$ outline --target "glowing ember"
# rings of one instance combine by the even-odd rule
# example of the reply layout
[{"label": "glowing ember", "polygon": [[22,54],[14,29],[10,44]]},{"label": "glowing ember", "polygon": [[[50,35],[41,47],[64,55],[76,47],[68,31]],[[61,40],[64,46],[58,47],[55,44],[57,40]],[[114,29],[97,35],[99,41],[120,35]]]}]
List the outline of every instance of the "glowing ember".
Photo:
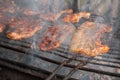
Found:
[{"label": "glowing ember", "polygon": [[79,20],[83,17],[88,19],[90,17],[90,13],[88,12],[80,12],[78,13],[70,14],[64,17],[63,21],[66,22],[70,22],[74,23],[79,22]]},{"label": "glowing ember", "polygon": [[74,52],[84,54],[90,56],[95,56],[99,55],[103,53],[105,53],[109,51],[109,47],[106,45],[102,44],[101,40],[100,40],[104,33],[106,32],[110,32],[112,30],[111,27],[106,26],[108,25],[98,23],[90,22],[86,22],[84,23],[79,27],[78,28],[74,34],[74,35],[71,42],[70,46],[70,50]]},{"label": "glowing ember", "polygon": [[60,45],[67,37],[74,29],[73,30],[74,27],[70,25],[58,25],[50,27],[49,27],[45,33],[44,37],[43,35],[43,40],[37,44],[40,44],[38,46],[40,50],[45,50],[43,51],[54,49],[60,46]]}]

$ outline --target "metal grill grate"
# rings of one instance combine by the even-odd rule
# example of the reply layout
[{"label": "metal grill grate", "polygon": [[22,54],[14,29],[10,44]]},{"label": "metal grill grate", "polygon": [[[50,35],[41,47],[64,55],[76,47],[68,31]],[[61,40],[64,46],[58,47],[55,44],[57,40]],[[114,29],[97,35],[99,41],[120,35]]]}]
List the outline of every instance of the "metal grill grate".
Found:
[{"label": "metal grill grate", "polygon": [[[102,70],[98,70],[98,69],[85,66],[87,64],[95,65],[105,67],[112,69],[116,69],[116,70],[120,68],[119,63],[120,65],[120,57],[119,59],[120,53],[119,47],[118,49],[114,47],[112,48],[111,49],[109,53],[90,59],[92,58],[90,58],[84,57],[86,56],[77,55],[77,57],[73,59],[71,51],[70,53],[66,47],[65,49],[65,45],[64,45],[57,49],[45,52],[36,50],[36,51],[33,50],[29,47],[31,46],[29,41],[21,40],[23,41],[16,41],[10,40],[2,36],[1,35],[0,42],[0,50],[0,65],[4,66],[2,65],[8,66],[26,73],[29,73],[35,76],[36,76],[40,77],[41,73],[40,75],[41,70],[43,73],[50,74],[51,72],[51,75],[46,79],[49,80],[56,75],[57,76],[59,76],[65,79],[62,80],[68,80],[66,79],[72,78],[74,80],[71,76],[77,71],[80,70],[84,71],[93,72],[95,73],[107,75],[116,77],[120,77],[120,73],[118,72],[114,72],[107,70],[106,71]],[[53,69],[52,71],[46,70],[44,70],[41,66],[40,68],[40,64],[38,66],[38,63],[42,60],[43,62],[41,64],[44,64],[51,63],[56,65]],[[62,75],[58,73],[61,69],[62,67],[71,68],[70,73],[69,71],[67,75]],[[79,64],[73,64],[70,62],[74,61]],[[54,59],[57,57],[60,57],[60,60]],[[31,72],[26,69],[32,69],[32,72]],[[28,61],[32,59],[31,58],[35,60],[33,61]],[[54,55],[55,58],[52,57],[50,57]],[[43,78],[45,78],[49,75],[47,75]],[[44,55],[46,54],[50,56],[48,56]],[[102,59],[99,58],[102,57]],[[45,60],[46,63],[44,63]],[[112,64],[107,64],[110,63]],[[24,70],[23,68],[24,66]],[[91,60],[88,60],[89,59]]]}]

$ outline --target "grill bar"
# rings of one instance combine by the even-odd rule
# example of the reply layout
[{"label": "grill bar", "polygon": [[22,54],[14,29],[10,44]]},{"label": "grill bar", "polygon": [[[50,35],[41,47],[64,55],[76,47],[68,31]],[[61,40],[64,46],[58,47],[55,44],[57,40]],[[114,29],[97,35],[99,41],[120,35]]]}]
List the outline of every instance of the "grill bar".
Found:
[{"label": "grill bar", "polygon": [[51,80],[55,75],[65,64],[69,63],[77,57],[77,55],[74,55],[73,58],[68,59],[70,60],[65,60],[61,63],[62,64],[58,66],[53,72],[46,80]]},{"label": "grill bar", "polygon": [[[20,45],[16,43],[16,45],[14,43],[16,42],[13,43],[13,42],[11,44],[14,44],[14,46],[11,45],[7,45],[11,43],[6,42],[9,40],[2,40],[0,39],[2,41],[1,44],[6,47],[9,47],[9,48],[14,50],[15,49],[15,50],[18,50],[18,49],[15,49],[16,47],[19,47],[20,48],[19,46],[16,46],[16,45]],[[101,60],[101,59],[94,58],[93,60],[97,60],[97,61],[104,61],[104,62],[116,63],[116,64],[120,64],[120,62],[117,61],[117,62],[116,61],[105,60],[103,59]],[[70,59],[64,55],[60,55],[63,54],[63,53],[70,54],[65,52],[61,52],[62,50],[61,51],[60,50],[57,50],[55,51],[55,55],[57,51],[57,55],[59,55],[60,56],[68,59]],[[23,50],[22,48],[19,50],[21,52],[21,51],[24,52],[24,51],[22,51]],[[82,61],[78,59],[75,59],[76,61]],[[49,53],[54,53],[52,51],[49,51]],[[116,57],[115,59],[118,59],[119,60],[119,57]],[[77,56],[80,57],[80,58],[84,56]],[[111,60],[113,57],[110,57]],[[95,63],[92,62],[94,65]],[[29,44],[29,47],[30,47],[30,44]],[[2,42],[4,42],[3,44]],[[7,43],[7,44],[6,44]],[[21,44],[22,44],[22,43]],[[22,46],[21,47],[22,47]],[[118,55],[117,55],[118,56]],[[108,57],[109,58],[109,57]],[[91,62],[90,62],[91,63]]]},{"label": "grill bar", "polygon": [[[24,54],[24,49],[18,46],[14,46],[6,44],[6,42],[1,42],[1,46],[7,47],[11,49],[16,50],[20,52],[23,52]],[[106,60],[96,59],[95,58],[92,60],[102,61],[114,63],[120,64],[120,62],[110,61]],[[65,57],[63,58],[68,58],[68,59],[70,58],[60,55],[59,56]],[[80,61],[82,60],[76,59],[74,60],[79,61]],[[19,47],[19,49],[15,49],[18,47]],[[60,54],[62,54],[61,52]],[[28,51],[29,51],[29,50],[28,49]],[[58,54],[58,53],[57,52],[57,54]],[[81,57],[80,56],[80,58],[81,58]]]},{"label": "grill bar", "polygon": [[72,60],[66,60],[62,62],[62,64],[57,67],[53,72],[46,80],[51,80],[56,74],[63,66],[71,61]]},{"label": "grill bar", "polygon": [[88,61],[92,59],[92,57],[89,58],[88,57],[86,61],[79,62],[79,64],[68,73],[68,75],[62,80],[67,80],[78,70],[80,70],[78,69],[84,66],[88,63]]},{"label": "grill bar", "polygon": [[[120,77],[120,74],[116,73],[114,73],[103,71],[92,69],[87,68],[83,67],[79,69],[82,70],[90,72],[93,72],[101,74],[110,75],[111,76]],[[60,62],[59,62],[46,58],[48,59],[45,59],[41,57],[39,55],[39,58],[42,58],[44,60],[52,62],[59,65],[62,63]],[[66,64],[65,66],[68,67],[73,68],[77,66],[71,65]],[[38,57],[37,55],[36,57]]]},{"label": "grill bar", "polygon": [[[3,43],[3,42],[0,43],[1,46],[9,48],[9,49],[12,49],[19,52],[26,53],[26,50],[21,47],[18,46],[12,46],[12,45],[9,45],[8,44],[6,45],[6,43]],[[119,66],[114,66],[114,65],[111,66],[112,65],[100,64],[100,63],[88,62],[92,64],[103,65],[103,66],[115,67],[115,68],[119,68]],[[119,62],[116,62],[114,61],[114,62],[113,61],[106,61],[106,60],[103,60],[107,62],[113,62],[113,63],[117,63],[120,64]],[[82,61],[78,59],[75,59],[76,61]],[[96,59],[96,60],[102,61],[100,59]],[[34,54],[34,52],[30,54]],[[64,58],[68,58],[64,56]],[[19,47],[18,49],[17,47]],[[27,50],[28,52],[29,50]],[[69,57],[68,59],[70,59]],[[16,49],[17,48],[17,49]],[[28,53],[29,54],[29,53]],[[94,59],[93,60],[94,60]]]}]

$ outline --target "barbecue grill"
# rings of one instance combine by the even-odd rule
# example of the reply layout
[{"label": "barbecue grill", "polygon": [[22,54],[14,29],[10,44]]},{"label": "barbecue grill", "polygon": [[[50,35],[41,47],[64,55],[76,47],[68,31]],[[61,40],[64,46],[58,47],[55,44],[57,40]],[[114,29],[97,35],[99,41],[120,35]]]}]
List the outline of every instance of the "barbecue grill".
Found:
[{"label": "barbecue grill", "polygon": [[[84,80],[88,80],[87,78],[93,77],[97,75],[100,75],[100,78],[106,76],[112,79],[117,80],[115,79],[120,79],[120,37],[119,30],[117,30],[115,34],[113,36],[111,40],[110,47],[110,51],[106,54],[94,57],[89,57],[75,54],[69,51],[69,45],[64,43],[58,48],[53,50],[47,51],[41,51],[36,49],[32,49],[34,48],[33,43],[33,37],[31,38],[17,41],[11,40],[5,37],[5,33],[1,33],[0,36],[0,66],[4,67],[8,67],[12,69],[20,71],[20,72],[30,74],[30,75],[38,77],[43,80],[45,79],[48,80],[79,80],[77,79]],[[113,19],[112,25],[116,28],[120,25],[119,23],[120,17]],[[30,47],[33,46],[33,48]],[[91,80],[93,80],[92,78]],[[94,17],[93,18],[94,20]],[[92,18],[91,19],[92,21]]]},{"label": "barbecue grill", "polygon": [[[84,56],[78,55],[73,57],[73,53],[69,52],[67,45],[61,45],[61,47],[57,49],[49,51],[43,51],[35,50],[31,49],[31,45],[32,41],[31,39],[22,40],[20,41],[16,41],[8,39],[3,35],[5,34],[1,34],[0,43],[0,65],[2,66],[6,66],[20,71],[26,73],[30,74],[34,76],[40,77],[40,78],[48,80],[57,78],[67,80],[67,79],[76,80],[80,78],[80,75],[78,74],[84,74],[87,72],[106,75],[113,77],[120,77],[120,73],[119,71],[120,65],[119,67],[120,61],[119,55],[120,49],[119,51],[120,45],[119,47],[120,43],[119,38],[113,38],[111,41],[111,49],[109,52],[109,53],[99,56],[95,57],[96,58],[91,58]],[[97,66],[102,67],[107,69],[105,71],[104,69],[102,70],[98,69]],[[92,66],[94,67],[89,67]],[[63,74],[64,73],[66,74]],[[56,76],[58,77],[55,77]]]}]

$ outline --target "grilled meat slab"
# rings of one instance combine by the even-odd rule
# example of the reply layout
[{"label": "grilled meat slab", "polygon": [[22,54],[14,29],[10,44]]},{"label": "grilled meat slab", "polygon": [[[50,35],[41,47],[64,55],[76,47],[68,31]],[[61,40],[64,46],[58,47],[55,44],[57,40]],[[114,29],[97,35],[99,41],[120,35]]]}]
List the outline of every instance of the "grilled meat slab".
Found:
[{"label": "grilled meat slab", "polygon": [[95,56],[105,53],[109,51],[109,47],[107,45],[103,44],[102,43],[101,39],[104,33],[106,32],[110,32],[112,30],[111,27],[106,26],[108,25],[98,23],[90,22],[88,21],[84,23],[79,27],[78,28],[74,34],[70,45],[70,50],[73,52],[82,54],[90,56]]},{"label": "grilled meat slab", "polygon": [[39,39],[42,41],[38,42],[39,46],[38,44],[39,49],[44,51],[54,49],[59,47],[62,42],[66,39],[69,34],[70,36],[70,33],[72,33],[74,29],[74,26],[73,25],[65,24],[63,25],[64,24],[58,25],[57,25],[49,27],[48,28],[45,32],[42,38]]},{"label": "grilled meat slab", "polygon": [[41,21],[40,20],[36,20],[35,18],[35,20],[31,18],[25,18],[23,19],[14,21],[9,24],[10,28],[7,32],[6,35],[8,38],[15,40],[20,40],[26,38],[28,38],[32,36],[38,31],[42,28],[41,23]]},{"label": "grilled meat slab", "polygon": [[63,20],[64,22],[68,22],[69,24],[69,22],[74,23],[80,22],[78,21],[82,18],[87,18],[87,20],[90,16],[90,13],[88,12],[78,12],[80,13],[76,13],[70,14],[64,17]]},{"label": "grilled meat slab", "polygon": [[58,13],[50,13],[40,14],[40,18],[41,18],[47,21],[54,21],[58,19],[61,15],[65,13],[69,14],[73,12],[73,10],[71,9],[66,9],[68,10],[64,10]]}]

